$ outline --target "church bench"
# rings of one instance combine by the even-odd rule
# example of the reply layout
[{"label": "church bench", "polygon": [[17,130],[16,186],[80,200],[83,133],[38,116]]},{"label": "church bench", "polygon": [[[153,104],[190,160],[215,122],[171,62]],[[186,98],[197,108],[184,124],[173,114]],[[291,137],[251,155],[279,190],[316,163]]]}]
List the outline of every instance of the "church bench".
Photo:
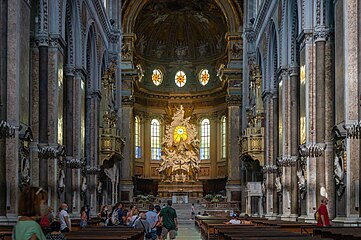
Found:
[{"label": "church bench", "polygon": [[12,234],[13,226],[0,226],[0,240],[4,240],[13,239],[11,238]]},{"label": "church bench", "polygon": [[218,240],[232,240],[248,238],[262,238],[269,239],[267,238],[285,239],[283,238],[290,239],[312,239],[312,237],[311,236],[303,235],[297,233],[293,233],[270,228],[266,229],[262,228],[260,229],[256,227],[257,228],[249,229],[219,229]]},{"label": "church bench", "polygon": [[321,227],[317,228],[313,228],[313,234],[314,236],[318,236],[330,238],[340,240],[346,239],[349,240],[361,239],[361,228],[357,227],[325,227],[319,228]]},{"label": "church bench", "polygon": [[217,220],[222,219],[226,221],[228,219],[224,217],[214,216],[208,216],[196,215],[195,218],[195,223],[197,227],[200,227],[202,219],[203,220]]},{"label": "church bench", "polygon": [[86,229],[80,230],[82,231],[70,232],[65,234],[66,239],[90,239],[88,240],[97,239],[109,239],[113,240],[118,239],[123,240],[127,239],[128,240],[143,240],[144,238],[144,233],[142,229],[122,228],[117,229],[119,230],[113,229],[99,229],[87,231]]}]

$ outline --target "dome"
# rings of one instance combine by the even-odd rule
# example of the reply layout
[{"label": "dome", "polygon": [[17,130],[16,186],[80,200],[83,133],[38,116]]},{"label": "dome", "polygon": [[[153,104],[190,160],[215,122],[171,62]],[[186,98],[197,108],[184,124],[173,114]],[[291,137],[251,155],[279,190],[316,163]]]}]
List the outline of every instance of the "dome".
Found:
[{"label": "dome", "polygon": [[135,52],[138,59],[157,63],[188,62],[193,64],[212,61],[225,55],[225,50],[226,46],[225,35],[227,28],[226,21],[221,11],[216,3],[212,0],[200,0],[196,1],[188,0],[152,0],[144,5],[137,18],[135,26],[135,31],[137,38],[135,45]]}]

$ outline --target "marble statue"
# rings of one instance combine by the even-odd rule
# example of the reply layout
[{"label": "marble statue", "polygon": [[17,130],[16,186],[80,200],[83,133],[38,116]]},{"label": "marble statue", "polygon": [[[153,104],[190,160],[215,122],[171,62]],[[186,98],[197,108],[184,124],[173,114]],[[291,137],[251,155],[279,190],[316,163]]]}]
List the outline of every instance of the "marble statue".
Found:
[{"label": "marble statue", "polygon": [[334,163],[334,175],[336,186],[338,196],[341,197],[344,191],[345,186],[343,181],[344,177],[343,161],[342,157],[338,156],[335,156]]},{"label": "marble statue", "polygon": [[58,198],[60,198],[61,195],[64,191],[66,185],[65,184],[65,174],[63,169],[62,168],[59,172],[58,184],[57,189]]},{"label": "marble statue", "polygon": [[22,161],[22,173],[21,171],[22,177],[22,185],[28,185],[30,182],[30,166],[29,159],[24,157]]},{"label": "marble statue", "polygon": [[277,176],[275,180],[275,184],[277,193],[280,193],[282,189],[282,186],[281,181],[279,176]]},{"label": "marble statue", "polygon": [[298,186],[301,194],[301,198],[304,199],[306,191],[306,182],[304,174],[302,169],[296,171],[298,172],[296,173],[298,178]]}]

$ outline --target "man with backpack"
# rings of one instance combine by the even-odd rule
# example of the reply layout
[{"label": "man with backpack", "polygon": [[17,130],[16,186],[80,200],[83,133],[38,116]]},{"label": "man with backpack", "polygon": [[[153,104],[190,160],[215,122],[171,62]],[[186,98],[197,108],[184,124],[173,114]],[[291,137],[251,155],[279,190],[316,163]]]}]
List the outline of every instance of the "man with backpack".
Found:
[{"label": "man with backpack", "polygon": [[118,202],[113,208],[113,210],[111,216],[111,225],[124,225],[124,223],[123,219],[125,215],[124,210],[123,212],[123,207],[122,203]]}]

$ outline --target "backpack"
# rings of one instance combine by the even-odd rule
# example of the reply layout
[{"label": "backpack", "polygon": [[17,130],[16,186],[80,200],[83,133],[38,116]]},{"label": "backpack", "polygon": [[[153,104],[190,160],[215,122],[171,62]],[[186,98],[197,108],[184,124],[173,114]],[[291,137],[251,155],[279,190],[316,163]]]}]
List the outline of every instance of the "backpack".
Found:
[{"label": "backpack", "polygon": [[43,216],[40,221],[40,226],[43,228],[50,227],[50,223],[48,214],[44,216]]},{"label": "backpack", "polygon": [[118,211],[117,209],[113,211],[111,217],[111,222],[113,225],[117,225],[119,224]]},{"label": "backpack", "polygon": [[318,209],[314,214],[314,218],[317,222],[318,221],[320,216],[319,215]]}]

